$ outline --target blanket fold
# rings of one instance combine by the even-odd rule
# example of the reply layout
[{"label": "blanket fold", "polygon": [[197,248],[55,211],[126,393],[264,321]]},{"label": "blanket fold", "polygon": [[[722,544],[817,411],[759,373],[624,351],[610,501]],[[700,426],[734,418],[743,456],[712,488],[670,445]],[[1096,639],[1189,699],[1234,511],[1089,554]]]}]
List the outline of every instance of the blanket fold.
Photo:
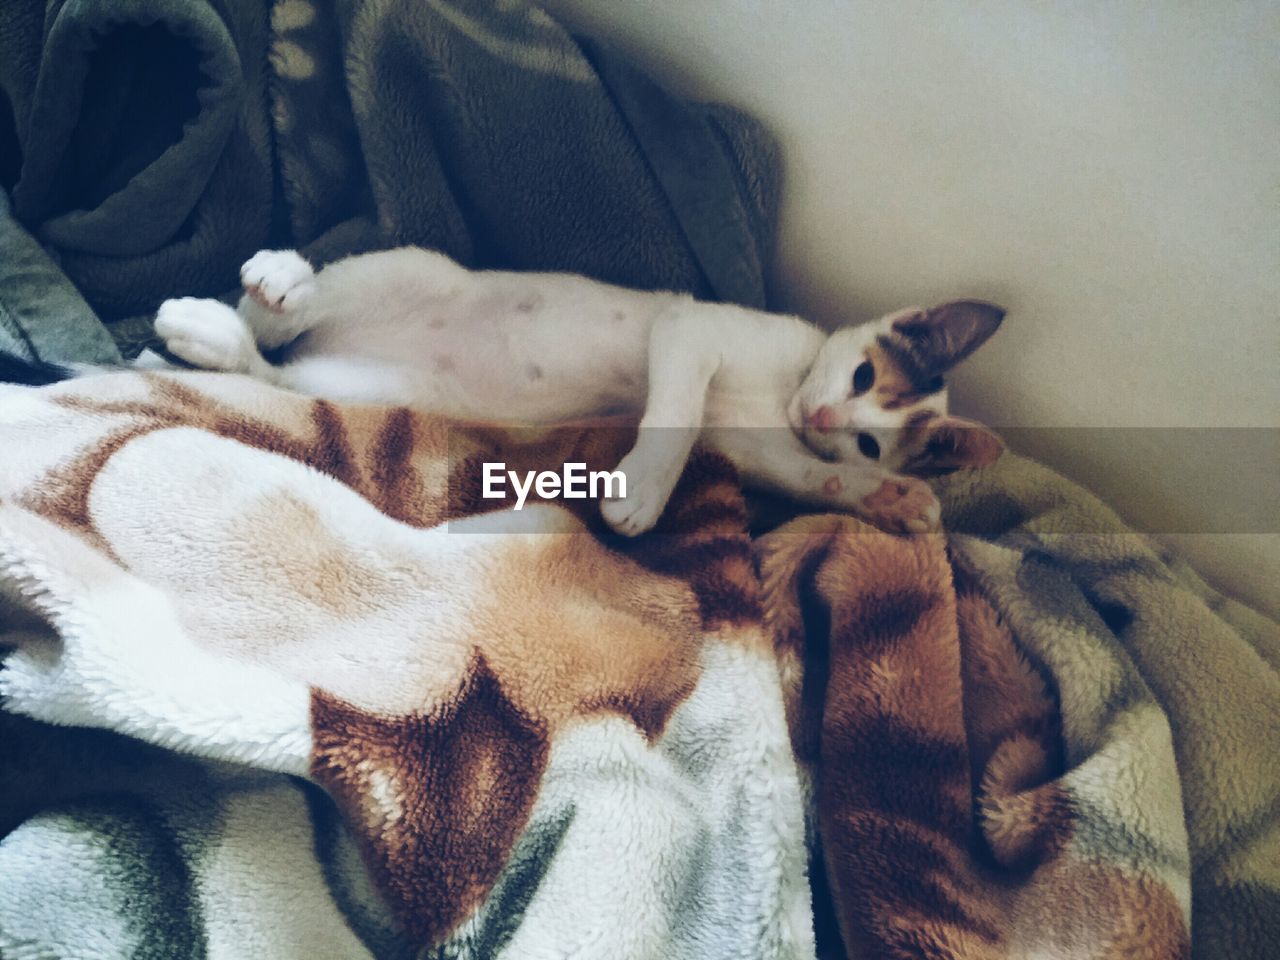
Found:
[{"label": "blanket fold", "polygon": [[[1082,704],[1090,724],[1111,723],[1079,748],[1088,751],[1116,730],[1122,717],[1139,706],[1149,715],[1160,713],[1170,730],[1176,774],[1181,784],[1191,888],[1193,955],[1268,957],[1280,946],[1280,864],[1275,845],[1280,832],[1280,677],[1273,654],[1280,640],[1279,625],[1208,588],[1183,562],[1130,531],[1099,500],[1044,467],[1022,458],[1007,458],[992,473],[990,485],[957,475],[942,489],[951,504],[954,530],[972,534],[957,540],[959,558],[975,572],[1025,648],[1059,674],[1083,671]],[[991,510],[1007,516],[1011,505],[1021,521],[994,536]],[[1128,767],[1124,770],[1143,790],[1156,790]],[[1103,782],[1094,790],[1114,794],[1114,782]],[[1064,731],[1069,716],[1064,700]]]},{"label": "blanket fold", "polygon": [[[767,604],[777,622],[785,658],[805,659],[802,682],[790,694],[798,753],[814,772],[815,806],[828,878],[845,945],[853,957],[1002,957],[1070,953],[1113,957],[1188,957],[1189,871],[1176,766],[1167,723],[1125,656],[1096,637],[1096,650],[1055,648],[1056,659],[1044,664],[1019,644],[953,540],[956,572],[938,538],[892,538],[843,517],[799,520],[762,540],[762,574],[777,596]],[[1107,661],[1116,678],[1099,677],[1095,669]],[[1107,689],[1112,685],[1129,687],[1121,699]]]},{"label": "blanket fold", "polygon": [[72,359],[88,362],[115,362],[120,356],[112,338],[90,307],[67,280],[47,253],[13,217],[7,196],[0,200],[0,349],[33,359],[50,361]]}]

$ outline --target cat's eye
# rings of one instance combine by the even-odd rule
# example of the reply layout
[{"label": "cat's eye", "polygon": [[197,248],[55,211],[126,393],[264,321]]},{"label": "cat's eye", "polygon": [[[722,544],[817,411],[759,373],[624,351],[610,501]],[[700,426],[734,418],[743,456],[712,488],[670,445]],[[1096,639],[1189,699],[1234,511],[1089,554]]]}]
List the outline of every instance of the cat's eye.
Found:
[{"label": "cat's eye", "polygon": [[875,378],[875,371],[871,362],[867,360],[860,364],[853,373],[852,384],[853,396],[858,396],[868,391],[873,385]]},{"label": "cat's eye", "polygon": [[877,441],[871,434],[863,432],[857,435],[857,444],[859,452],[865,457],[872,460],[878,460],[880,456],[880,447]]}]

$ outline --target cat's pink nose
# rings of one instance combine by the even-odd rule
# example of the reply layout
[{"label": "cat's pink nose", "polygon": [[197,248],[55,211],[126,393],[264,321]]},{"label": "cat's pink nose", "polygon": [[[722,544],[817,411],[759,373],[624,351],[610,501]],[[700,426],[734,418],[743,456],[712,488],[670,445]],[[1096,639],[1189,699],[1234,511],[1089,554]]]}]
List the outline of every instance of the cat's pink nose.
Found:
[{"label": "cat's pink nose", "polygon": [[824,405],[806,414],[806,425],[819,430],[829,430],[835,428],[837,417],[836,413],[831,407]]}]

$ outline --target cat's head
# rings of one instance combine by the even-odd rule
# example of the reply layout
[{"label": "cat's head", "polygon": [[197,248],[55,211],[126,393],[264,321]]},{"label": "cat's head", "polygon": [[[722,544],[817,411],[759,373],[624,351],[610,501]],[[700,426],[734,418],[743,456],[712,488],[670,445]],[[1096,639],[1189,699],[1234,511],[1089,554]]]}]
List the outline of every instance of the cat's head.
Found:
[{"label": "cat's head", "polygon": [[874,463],[891,471],[926,476],[989,463],[1001,454],[1002,444],[989,430],[974,422],[948,415],[944,374],[984,343],[1000,327],[1005,311],[987,302],[962,300],[927,309],[910,308],[869,323],[838,329],[827,340],[788,406],[791,427],[814,452],[833,461]]}]

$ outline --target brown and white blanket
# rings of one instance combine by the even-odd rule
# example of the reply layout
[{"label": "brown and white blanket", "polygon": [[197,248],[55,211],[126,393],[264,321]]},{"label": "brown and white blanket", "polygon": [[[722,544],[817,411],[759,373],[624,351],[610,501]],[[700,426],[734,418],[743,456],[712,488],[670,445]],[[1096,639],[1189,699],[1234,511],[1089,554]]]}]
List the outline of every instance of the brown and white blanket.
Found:
[{"label": "brown and white blanket", "polygon": [[627,430],[568,427],[519,438],[393,409],[345,408],[222,375],[130,372],[40,388],[0,387],[0,638],[11,650],[0,670],[0,957],[814,957],[1264,957],[1280,951],[1279,830],[1280,641],[1275,628],[1174,569],[1082,492],[1018,457],[944,486],[952,536],[889,537],[844,517],[804,517],[752,543],[732,467],[696,453],[657,531],[635,542],[608,535],[589,501],[533,504],[518,512],[479,498],[481,461],[500,458],[512,468],[613,465],[631,440]]}]

